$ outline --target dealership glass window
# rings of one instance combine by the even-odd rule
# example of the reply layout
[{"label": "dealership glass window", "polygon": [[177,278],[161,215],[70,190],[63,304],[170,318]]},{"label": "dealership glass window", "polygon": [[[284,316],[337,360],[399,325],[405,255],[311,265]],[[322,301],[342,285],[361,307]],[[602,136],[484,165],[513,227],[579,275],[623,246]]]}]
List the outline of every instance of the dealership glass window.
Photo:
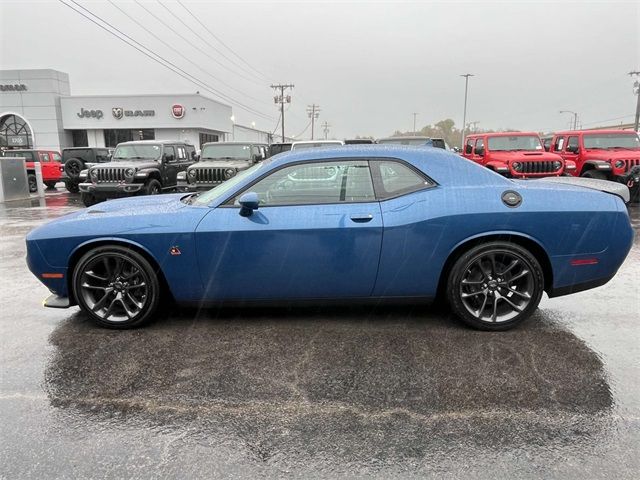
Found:
[{"label": "dealership glass window", "polygon": [[104,139],[106,147],[115,147],[120,143],[128,141],[147,140],[155,140],[155,129],[104,129]]},{"label": "dealership glass window", "polygon": [[0,118],[0,147],[8,147],[33,148],[33,143],[31,130],[24,119],[17,115],[9,114]]},{"label": "dealership glass window", "polygon": [[88,139],[86,130],[72,130],[72,141],[74,147],[88,147]]},{"label": "dealership glass window", "polygon": [[199,134],[200,144],[200,148],[202,148],[203,144],[210,142],[218,142],[219,140],[219,135],[215,134],[209,134],[201,133]]}]

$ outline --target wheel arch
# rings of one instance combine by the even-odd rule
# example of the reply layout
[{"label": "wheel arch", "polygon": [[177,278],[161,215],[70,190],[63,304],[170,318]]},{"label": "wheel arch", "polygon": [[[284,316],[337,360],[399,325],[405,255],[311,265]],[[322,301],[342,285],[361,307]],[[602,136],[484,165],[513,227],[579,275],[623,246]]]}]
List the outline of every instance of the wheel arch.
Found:
[{"label": "wheel arch", "polygon": [[456,261],[466,252],[472,248],[480,244],[495,241],[504,241],[514,243],[528,250],[538,260],[543,271],[544,283],[544,290],[547,291],[553,287],[553,271],[550,259],[544,247],[535,239],[522,233],[510,232],[491,232],[477,235],[466,239],[458,243],[450,252],[442,268],[438,284],[437,295],[440,298],[444,298],[444,294],[448,278],[451,270]]},{"label": "wheel arch", "polygon": [[77,246],[70,255],[68,262],[67,286],[70,298],[75,303],[77,303],[73,286],[73,273],[81,257],[91,249],[102,246],[119,246],[129,248],[143,256],[151,265],[156,273],[163,292],[169,295],[174,299],[163,271],[159,263],[153,255],[148,249],[136,242],[126,239],[114,237],[105,237],[103,238],[91,239]]}]

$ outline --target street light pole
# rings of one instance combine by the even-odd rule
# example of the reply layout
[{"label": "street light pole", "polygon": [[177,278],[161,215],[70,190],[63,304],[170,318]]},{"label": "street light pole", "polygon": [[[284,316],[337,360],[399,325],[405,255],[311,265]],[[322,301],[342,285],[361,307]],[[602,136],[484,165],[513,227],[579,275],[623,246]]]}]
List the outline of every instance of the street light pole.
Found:
[{"label": "street light pole", "polygon": [[[635,114],[634,129],[636,132],[639,130],[640,118],[640,83],[637,79],[634,83],[634,92],[637,97],[636,111]],[[640,76],[640,71],[633,71],[628,73],[632,78]]]},{"label": "street light pole", "polygon": [[416,135],[416,118],[418,114],[419,113],[414,112],[413,114],[412,112],[413,118],[413,134]]},{"label": "street light pole", "polygon": [[576,130],[577,128],[577,121],[578,115],[576,112],[564,110],[562,110],[558,112],[561,113],[569,113],[573,115],[573,130]]},{"label": "street light pole", "polygon": [[474,76],[473,74],[468,73],[459,76],[465,77],[465,88],[464,103],[463,120],[462,127],[461,144],[461,148],[463,148],[464,144],[465,133],[466,121],[467,101],[468,95],[468,85],[469,77]]}]

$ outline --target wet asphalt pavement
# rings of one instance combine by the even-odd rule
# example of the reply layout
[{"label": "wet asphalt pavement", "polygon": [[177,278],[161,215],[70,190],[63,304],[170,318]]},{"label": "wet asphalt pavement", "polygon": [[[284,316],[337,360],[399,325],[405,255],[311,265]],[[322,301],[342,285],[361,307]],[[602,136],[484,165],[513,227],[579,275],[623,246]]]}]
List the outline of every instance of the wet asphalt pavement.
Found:
[{"label": "wet asphalt pavement", "polygon": [[37,201],[0,204],[0,366],[0,478],[149,478],[274,477],[427,478],[638,478],[640,464],[640,207],[630,208],[637,240],[626,262],[612,282],[596,290],[551,300],[545,297],[536,315],[523,327],[504,333],[475,332],[455,321],[447,311],[428,307],[171,310],[144,329],[111,332],[94,326],[75,308],[67,310],[44,309],[40,302],[49,292],[26,270],[24,236],[32,227],[80,207],[79,198],[59,190],[46,195],[46,206]]}]

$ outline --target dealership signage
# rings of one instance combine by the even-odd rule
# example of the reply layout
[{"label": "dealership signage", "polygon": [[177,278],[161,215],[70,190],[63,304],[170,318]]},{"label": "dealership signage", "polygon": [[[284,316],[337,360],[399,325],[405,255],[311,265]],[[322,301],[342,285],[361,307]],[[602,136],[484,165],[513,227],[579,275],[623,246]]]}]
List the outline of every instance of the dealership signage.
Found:
[{"label": "dealership signage", "polygon": [[80,118],[94,118],[99,119],[103,118],[104,115],[102,110],[89,110],[82,108],[81,108],[77,115]]},{"label": "dealership signage", "polygon": [[119,119],[126,117],[148,117],[155,116],[155,110],[126,110],[121,107],[112,107],[112,114],[114,118]]},{"label": "dealership signage", "polygon": [[184,117],[185,113],[185,109],[183,105],[178,104],[174,104],[171,108],[171,112],[173,117],[177,119],[180,119]]},{"label": "dealership signage", "polygon": [[27,86],[24,84],[0,84],[0,91],[4,92],[7,91],[27,91]]}]

